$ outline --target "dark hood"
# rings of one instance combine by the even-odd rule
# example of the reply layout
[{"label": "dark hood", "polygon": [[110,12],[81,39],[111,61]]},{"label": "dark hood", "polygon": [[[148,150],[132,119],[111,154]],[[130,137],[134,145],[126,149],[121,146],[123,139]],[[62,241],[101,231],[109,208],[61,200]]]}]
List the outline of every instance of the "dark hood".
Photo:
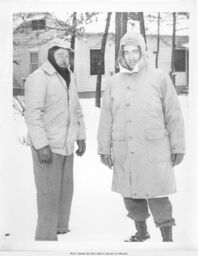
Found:
[{"label": "dark hood", "polygon": [[61,48],[57,46],[55,46],[51,48],[48,51],[48,60],[59,74],[61,75],[66,82],[67,86],[67,88],[69,88],[70,82],[70,70],[69,72],[68,68],[63,68],[58,65],[55,60],[54,56],[54,52],[59,49]]}]

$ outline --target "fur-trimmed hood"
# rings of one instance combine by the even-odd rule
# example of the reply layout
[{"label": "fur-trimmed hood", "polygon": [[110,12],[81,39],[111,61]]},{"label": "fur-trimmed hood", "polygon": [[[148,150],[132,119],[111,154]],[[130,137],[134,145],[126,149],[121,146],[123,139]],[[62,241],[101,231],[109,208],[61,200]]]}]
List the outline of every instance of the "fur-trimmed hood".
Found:
[{"label": "fur-trimmed hood", "polygon": [[120,70],[123,70],[123,68],[129,72],[131,72],[132,71],[128,69],[124,56],[123,46],[128,45],[132,45],[139,46],[141,51],[141,57],[138,63],[138,68],[140,69],[146,65],[147,67],[148,63],[147,54],[146,50],[146,46],[145,41],[143,37],[140,33],[133,31],[129,31],[131,32],[127,32],[121,39],[120,43],[120,47],[118,57],[118,64],[120,68]]}]

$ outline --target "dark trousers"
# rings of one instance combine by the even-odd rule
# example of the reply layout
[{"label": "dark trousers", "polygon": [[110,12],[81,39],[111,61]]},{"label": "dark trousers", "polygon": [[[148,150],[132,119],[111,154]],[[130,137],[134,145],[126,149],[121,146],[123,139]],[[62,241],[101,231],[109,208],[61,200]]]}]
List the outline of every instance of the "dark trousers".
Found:
[{"label": "dark trousers", "polygon": [[128,215],[127,216],[135,221],[143,221],[147,219],[150,215],[149,212],[149,208],[150,210],[152,215],[155,223],[157,227],[171,226],[175,225],[175,221],[173,217],[172,216],[172,207],[171,202],[170,202],[168,197],[162,197],[158,198],[144,199],[140,199],[124,198],[124,200],[125,206],[128,211]]},{"label": "dark trousers", "polygon": [[53,160],[51,164],[42,163],[42,165],[38,160],[38,155],[36,151],[32,148],[33,161],[35,181],[37,193],[37,205],[38,215],[36,232],[35,236],[35,240],[57,240],[57,232],[67,232],[73,194],[73,155],[65,156],[59,155],[53,153]]}]

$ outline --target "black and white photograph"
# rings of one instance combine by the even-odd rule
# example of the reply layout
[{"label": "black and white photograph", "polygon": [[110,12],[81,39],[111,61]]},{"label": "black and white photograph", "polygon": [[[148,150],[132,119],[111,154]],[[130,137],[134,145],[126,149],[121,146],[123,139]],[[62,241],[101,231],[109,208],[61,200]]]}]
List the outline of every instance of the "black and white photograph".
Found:
[{"label": "black and white photograph", "polygon": [[180,0],[142,1],[95,2],[87,1],[24,1],[2,1],[1,6],[1,89],[1,160],[0,180],[1,190],[0,251],[55,252],[66,255],[141,255],[147,253],[154,255],[187,255],[188,250],[195,256],[197,252],[198,221],[197,136],[198,124],[196,114],[198,110],[197,67],[197,0],[184,1]]}]

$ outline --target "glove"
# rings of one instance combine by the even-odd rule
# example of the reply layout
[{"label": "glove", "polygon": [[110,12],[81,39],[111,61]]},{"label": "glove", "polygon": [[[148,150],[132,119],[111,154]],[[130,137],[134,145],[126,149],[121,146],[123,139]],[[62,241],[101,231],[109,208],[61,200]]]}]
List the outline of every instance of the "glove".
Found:
[{"label": "glove", "polygon": [[172,153],[171,157],[172,165],[173,167],[179,164],[183,161],[184,155],[183,153]]},{"label": "glove", "polygon": [[85,153],[86,149],[86,144],[85,140],[77,140],[78,149],[76,150],[76,154],[77,156],[81,156]]},{"label": "glove", "polygon": [[37,150],[39,161],[41,163],[45,163],[49,164],[52,163],[52,159],[53,157],[51,149],[48,144],[47,146],[46,146],[42,148]]},{"label": "glove", "polygon": [[105,165],[109,167],[111,169],[113,165],[113,163],[111,155],[102,155],[100,156],[101,158],[101,162]]}]

